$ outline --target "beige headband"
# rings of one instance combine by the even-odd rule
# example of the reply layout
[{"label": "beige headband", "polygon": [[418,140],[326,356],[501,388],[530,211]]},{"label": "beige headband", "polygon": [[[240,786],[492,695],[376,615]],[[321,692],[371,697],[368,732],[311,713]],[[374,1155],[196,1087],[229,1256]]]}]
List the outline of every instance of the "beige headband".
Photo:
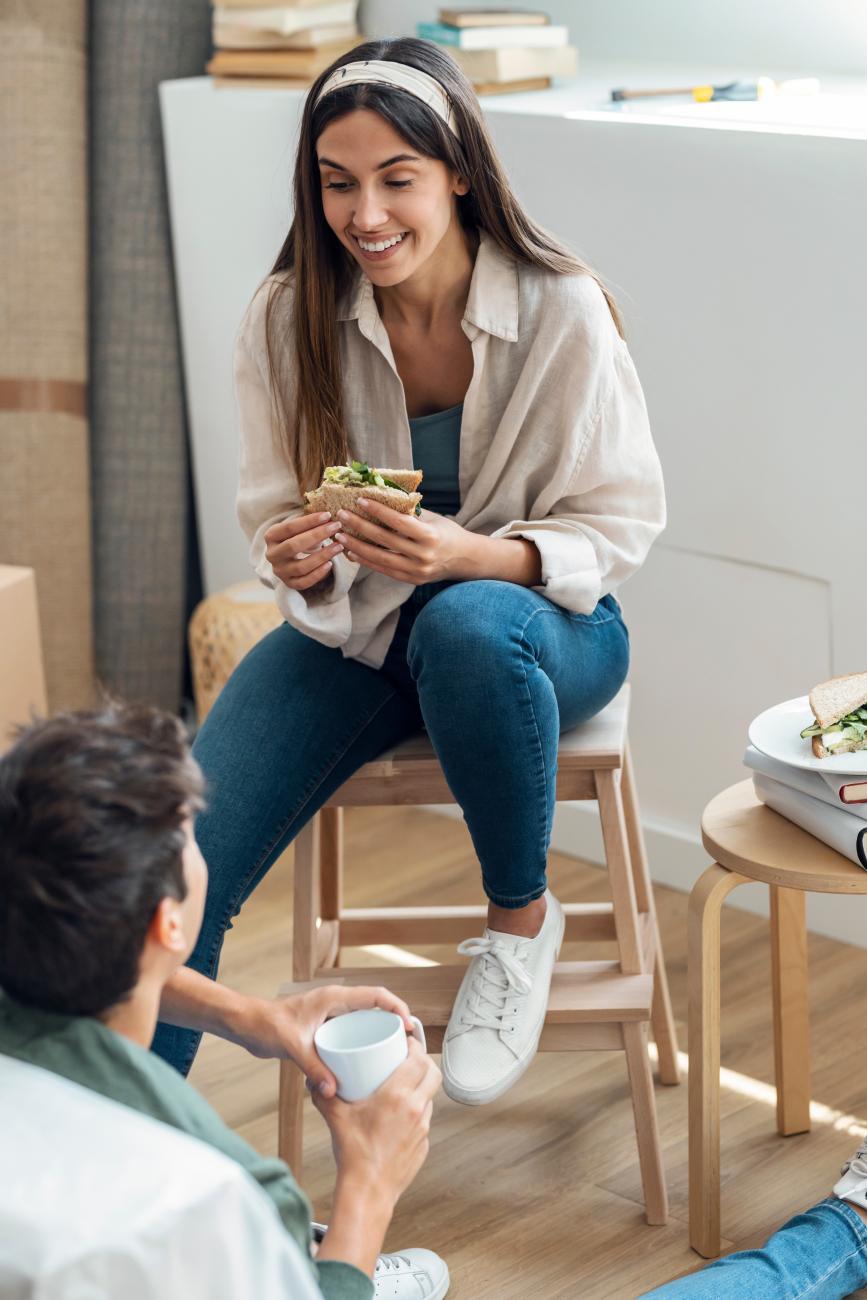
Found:
[{"label": "beige headband", "polygon": [[366,60],[347,64],[340,67],[329,77],[320,90],[316,103],[320,103],[324,96],[344,85],[355,84],[381,84],[393,86],[404,90],[418,98],[434,111],[449,128],[459,141],[460,136],[450,100],[440,83],[428,74],[408,65],[382,60]]}]

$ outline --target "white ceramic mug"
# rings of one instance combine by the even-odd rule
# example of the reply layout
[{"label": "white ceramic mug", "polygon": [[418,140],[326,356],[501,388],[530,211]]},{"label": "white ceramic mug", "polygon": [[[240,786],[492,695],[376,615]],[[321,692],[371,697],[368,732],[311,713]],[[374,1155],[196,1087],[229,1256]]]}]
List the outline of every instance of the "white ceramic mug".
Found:
[{"label": "white ceramic mug", "polygon": [[[408,1056],[407,1035],[402,1018],[397,1014],[380,1009],[351,1011],[324,1022],[315,1032],[314,1041],[318,1055],[337,1079],[337,1096],[348,1102],[359,1101],[371,1095]],[[417,1017],[412,1017],[413,1035],[427,1051],[423,1026]]]}]

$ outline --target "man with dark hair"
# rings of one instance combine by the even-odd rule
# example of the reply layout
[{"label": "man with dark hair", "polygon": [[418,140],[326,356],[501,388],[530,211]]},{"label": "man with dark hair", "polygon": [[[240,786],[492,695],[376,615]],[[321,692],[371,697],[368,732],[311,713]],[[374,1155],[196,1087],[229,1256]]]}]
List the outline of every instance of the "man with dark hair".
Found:
[{"label": "man with dark hair", "polygon": [[408,1059],[372,1097],[350,1106],[334,1097],[334,1081],[315,1056],[312,1034],[328,1016],[361,1007],[381,1006],[409,1020],[408,1007],[385,989],[326,988],[282,1002],[280,1023],[283,1049],[314,1081],[313,1099],[331,1131],[338,1171],[331,1224],[313,1260],[309,1205],[282,1161],[263,1157],[234,1134],[181,1076],[148,1049],[159,1017],[172,1019],[162,1000],[164,985],[190,954],[199,932],[208,873],[193,836],[192,817],[204,800],[203,782],[177,719],[152,709],[110,703],[99,711],[60,715],[22,730],[0,766],[0,1054],[37,1066],[201,1139],[243,1166],[275,1204],[286,1229],[301,1246],[323,1296],[367,1300],[376,1293],[439,1300],[448,1290],[448,1270],[431,1251],[413,1250],[377,1258],[394,1206],[427,1157],[431,1100],[441,1082],[437,1068],[411,1038]]}]

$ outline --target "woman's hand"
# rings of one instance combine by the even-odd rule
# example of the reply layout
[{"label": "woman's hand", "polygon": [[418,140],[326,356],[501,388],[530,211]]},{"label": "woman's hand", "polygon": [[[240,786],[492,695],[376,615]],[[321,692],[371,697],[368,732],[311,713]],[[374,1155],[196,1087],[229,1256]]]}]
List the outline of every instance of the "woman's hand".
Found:
[{"label": "woman's hand", "polygon": [[240,1022],[236,1022],[232,1037],[255,1056],[263,1058],[290,1058],[304,1072],[311,1088],[327,1098],[336,1093],[336,1081],[316,1052],[313,1040],[316,1030],[328,1019],[354,1010],[378,1008],[393,1012],[402,1018],[408,1033],[413,1032],[409,1006],[384,987],[358,987],[339,985],[329,985],[304,993],[270,1000],[252,999],[246,1001]]},{"label": "woman's hand", "polygon": [[386,1196],[393,1205],[415,1177],[427,1157],[433,1099],[441,1084],[441,1072],[414,1038],[409,1038],[407,1058],[377,1090],[364,1100],[349,1104],[335,1097],[329,1099],[314,1092],[313,1101],[330,1129],[339,1182],[347,1182],[357,1187],[360,1195],[369,1194],[371,1189]]},{"label": "woman's hand", "polygon": [[264,535],[266,546],[265,555],[275,574],[284,585],[299,591],[309,590],[331,573],[333,557],[344,549],[339,542],[320,550],[322,543],[332,538],[341,526],[333,521],[329,512],[319,514],[304,515],[274,524]]},{"label": "woman's hand", "polygon": [[447,579],[459,580],[477,576],[477,556],[481,539],[458,524],[451,518],[424,509],[420,517],[401,514],[378,502],[360,498],[356,504],[369,518],[345,511],[338,512],[338,520],[361,538],[337,532],[337,542],[346,550],[347,558],[400,581],[417,585]]}]

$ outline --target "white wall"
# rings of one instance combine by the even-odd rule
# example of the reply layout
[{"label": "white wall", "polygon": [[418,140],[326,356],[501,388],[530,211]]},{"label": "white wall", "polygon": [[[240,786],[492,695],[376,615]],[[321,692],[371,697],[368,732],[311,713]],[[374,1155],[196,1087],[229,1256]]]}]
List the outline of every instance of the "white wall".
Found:
[{"label": "white wall", "polygon": [[[861,0],[724,0],[574,0],[531,0],[527,7],[544,9],[554,22],[567,24],[583,59],[696,63],[696,68],[740,63],[752,71],[765,64],[770,72],[785,69],[867,75],[867,5]],[[435,19],[438,0],[361,0],[361,19],[365,33],[375,36],[414,34],[416,22]]]},{"label": "white wall", "polygon": [[[852,536],[863,516],[865,371],[863,309],[867,294],[862,215],[867,208],[867,139],[649,124],[609,117],[518,112],[503,100],[486,105],[489,123],[515,188],[536,216],[601,269],[620,299],[666,474],[671,522],[645,567],[622,591],[634,645],[632,740],[654,878],[688,889],[708,861],[697,836],[702,806],[713,793],[744,775],[741,762],[748,722],[769,703],[803,693],[824,676],[864,667],[867,625],[863,602],[863,566]],[[293,91],[218,90],[201,78],[162,86],[170,196],[201,541],[208,591],[248,576],[245,544],[234,522],[237,440],[231,385],[232,339],[247,300],[274,256],[288,224],[288,183],[301,95]],[[833,936],[865,944],[865,909],[844,898],[811,899],[811,924]],[[565,806],[558,811],[554,846],[585,858],[599,853],[593,810]],[[734,894],[737,905],[767,898],[759,888]]]}]

